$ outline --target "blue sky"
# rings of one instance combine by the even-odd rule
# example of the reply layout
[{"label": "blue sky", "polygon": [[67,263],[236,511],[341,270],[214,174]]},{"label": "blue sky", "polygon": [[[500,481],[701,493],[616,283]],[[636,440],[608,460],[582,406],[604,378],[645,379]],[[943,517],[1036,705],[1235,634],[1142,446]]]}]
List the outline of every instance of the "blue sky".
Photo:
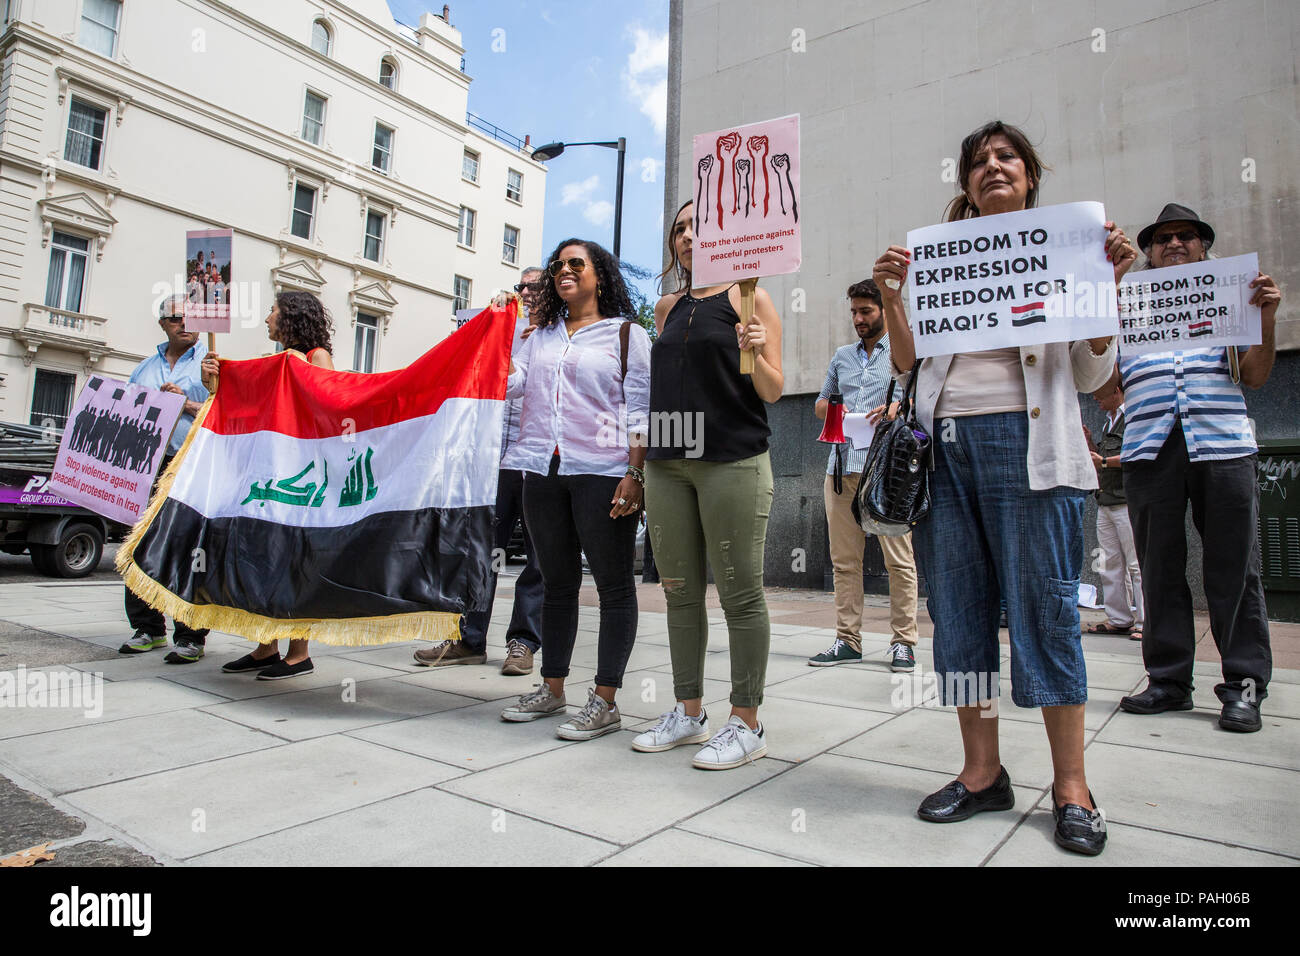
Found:
[{"label": "blue sky", "polygon": [[[668,0],[631,0],[615,3],[601,2],[514,0],[451,1],[450,22],[461,31],[468,73],[473,79],[469,93],[469,110],[520,138],[531,134],[533,146],[555,141],[571,142],[627,140],[622,229],[622,258],[658,273],[662,256],[662,209],[668,13]],[[542,255],[569,236],[593,239],[612,250],[617,153],[611,149],[585,147],[569,150],[549,163]],[[422,13],[443,8],[416,0],[388,0],[395,19],[416,26]],[[640,288],[654,301],[653,282],[644,282]]]}]

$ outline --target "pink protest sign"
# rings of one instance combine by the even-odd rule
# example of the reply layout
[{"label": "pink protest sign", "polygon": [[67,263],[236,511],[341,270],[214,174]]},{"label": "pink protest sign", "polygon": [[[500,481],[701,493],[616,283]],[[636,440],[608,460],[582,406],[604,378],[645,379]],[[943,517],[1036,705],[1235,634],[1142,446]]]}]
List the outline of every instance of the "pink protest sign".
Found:
[{"label": "pink protest sign", "polygon": [[694,136],[692,165],[695,175],[694,253],[692,282],[697,287],[734,282],[740,279],[785,274],[799,270],[801,262],[799,115],[794,115]]},{"label": "pink protest sign", "polygon": [[219,230],[199,230],[186,232],[185,300],[184,312],[186,331],[229,333],[231,326],[231,301],[233,285],[232,262],[233,229]]},{"label": "pink protest sign", "polygon": [[183,395],[126,383],[101,376],[92,376],[81,392],[67,420],[53,472],[45,488],[106,517],[125,524],[134,524],[148,503],[152,485],[185,400]]}]

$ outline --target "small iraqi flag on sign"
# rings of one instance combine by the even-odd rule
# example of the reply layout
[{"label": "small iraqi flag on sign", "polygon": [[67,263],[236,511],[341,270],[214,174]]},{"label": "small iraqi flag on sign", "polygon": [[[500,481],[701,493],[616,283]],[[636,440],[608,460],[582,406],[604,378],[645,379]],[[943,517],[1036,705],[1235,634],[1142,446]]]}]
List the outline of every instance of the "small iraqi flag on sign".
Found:
[{"label": "small iraqi flag on sign", "polygon": [[1040,322],[1046,322],[1043,300],[1019,306],[1012,306],[1010,310],[1013,315],[1012,326],[1021,327]]},{"label": "small iraqi flag on sign", "polygon": [[1213,334],[1213,320],[1201,320],[1203,321],[1193,322],[1188,325],[1188,330],[1189,337],[1200,337]]},{"label": "small iraqi flag on sign", "polygon": [[152,606],[194,627],[218,629],[262,642],[295,637],[351,646],[417,639],[456,639],[460,614],[488,606],[493,525],[506,381],[517,306],[513,300],[505,310],[487,310],[401,371],[371,374],[327,370],[309,364],[297,352],[221,364],[219,388],[204,408],[146,511],[119,553],[117,565],[128,587]]}]

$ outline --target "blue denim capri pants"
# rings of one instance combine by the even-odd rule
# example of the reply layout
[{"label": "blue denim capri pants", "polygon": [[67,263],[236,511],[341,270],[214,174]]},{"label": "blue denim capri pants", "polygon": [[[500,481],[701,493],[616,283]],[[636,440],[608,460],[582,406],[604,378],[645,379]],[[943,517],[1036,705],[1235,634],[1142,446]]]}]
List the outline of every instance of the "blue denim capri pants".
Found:
[{"label": "blue denim capri pants", "polygon": [[934,665],[944,705],[973,706],[1000,693],[999,597],[1005,597],[1009,625],[1012,700],[1020,708],[1085,704],[1087,693],[1077,599],[1083,548],[1083,490],[1063,486],[1037,492],[1030,489],[1027,468],[1028,422],[1024,411],[935,420],[930,514],[914,528],[915,553],[927,585],[929,611],[935,627],[933,646]]}]

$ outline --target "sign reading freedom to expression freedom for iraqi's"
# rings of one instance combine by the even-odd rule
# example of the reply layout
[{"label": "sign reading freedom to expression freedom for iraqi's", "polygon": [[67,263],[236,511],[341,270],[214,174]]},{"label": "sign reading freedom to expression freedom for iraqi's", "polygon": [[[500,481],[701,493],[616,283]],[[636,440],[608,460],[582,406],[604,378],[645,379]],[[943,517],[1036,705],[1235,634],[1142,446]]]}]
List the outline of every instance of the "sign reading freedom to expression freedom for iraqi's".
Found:
[{"label": "sign reading freedom to expression freedom for iraqi's", "polygon": [[97,375],[90,378],[69,414],[48,489],[108,518],[129,525],[134,524],[149,502],[152,486],[186,397],[182,395],[127,383]]},{"label": "sign reading freedom to expression freedom for iraqi's", "polygon": [[1118,287],[1120,333],[1119,350],[1127,354],[1234,345],[1252,345],[1261,343],[1261,309],[1248,303],[1253,293],[1248,284],[1259,275],[1257,253],[1137,272],[1128,274]]},{"label": "sign reading freedom to expression freedom for iraqi's", "polygon": [[1105,213],[1101,202],[1079,202],[958,221],[909,231],[906,242],[912,253],[909,281],[911,324],[918,358],[1115,335],[1118,328],[1114,273],[1105,253]]},{"label": "sign reading freedom to expression freedom for iraqi's", "polygon": [[785,274],[797,271],[801,263],[799,116],[795,114],[773,120],[697,135],[693,138],[694,206],[695,211],[692,282],[697,287],[728,283],[741,279]]}]

